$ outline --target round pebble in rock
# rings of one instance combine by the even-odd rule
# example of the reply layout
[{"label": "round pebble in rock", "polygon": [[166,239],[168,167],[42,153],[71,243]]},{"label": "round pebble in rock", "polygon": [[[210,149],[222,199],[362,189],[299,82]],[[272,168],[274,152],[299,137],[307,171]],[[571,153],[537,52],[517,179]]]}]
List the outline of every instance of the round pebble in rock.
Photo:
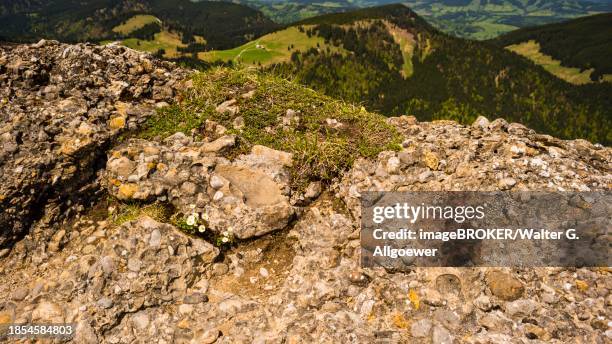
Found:
[{"label": "round pebble in rock", "polygon": [[136,258],[129,258],[128,261],[127,266],[130,271],[136,272],[140,271],[142,263],[142,261]]},{"label": "round pebble in rock", "polygon": [[220,263],[215,263],[213,266],[212,271],[214,275],[218,276],[226,274],[229,270],[229,267],[226,265],[228,264]]},{"label": "round pebble in rock", "polygon": [[15,289],[12,294],[11,297],[14,301],[20,301],[24,300],[27,296],[29,292],[28,288],[22,287],[18,287],[20,288]]},{"label": "round pebble in rock", "polygon": [[216,342],[219,337],[220,333],[221,332],[217,329],[210,329],[206,331],[198,338],[198,342],[204,344],[211,344]]},{"label": "round pebble in rock", "polygon": [[452,274],[442,274],[436,278],[435,284],[438,291],[443,294],[452,294],[459,295],[461,292],[461,283],[459,279],[456,275]]},{"label": "round pebble in rock", "polygon": [[214,193],[213,199],[214,201],[218,201],[222,199],[224,196],[223,192],[219,191],[218,191]]},{"label": "round pebble in rock", "polygon": [[210,180],[210,185],[213,189],[217,190],[223,187],[224,185],[223,179],[218,176],[214,175],[213,175]]},{"label": "round pebble in rock", "polygon": [[445,309],[439,309],[434,312],[434,320],[448,328],[455,329],[459,327],[461,319],[459,317],[455,312]]},{"label": "round pebble in rock", "polygon": [[474,305],[483,311],[489,311],[492,307],[491,301],[489,297],[485,295],[480,296],[474,300]]},{"label": "round pebble in rock", "polygon": [[487,274],[486,279],[488,285],[493,295],[494,295],[503,300],[511,301],[518,299],[522,295],[524,291],[524,287],[522,283],[511,275],[507,273],[499,271],[492,271]]},{"label": "round pebble in rock", "polygon": [[413,337],[428,337],[432,327],[432,323],[431,320],[427,319],[422,319],[415,322],[411,325],[411,332]]},{"label": "round pebble in rock", "polygon": [[196,292],[186,295],[182,301],[186,304],[197,304],[201,303],[206,302],[208,301],[208,297],[205,295],[201,293]]},{"label": "round pebble in rock", "polygon": [[139,311],[141,312],[135,313],[132,317],[132,322],[133,326],[137,329],[142,330],[148,327],[150,321],[149,317],[147,313],[143,311]]},{"label": "round pebble in rock", "polygon": [[101,259],[100,263],[105,274],[109,275],[113,273],[115,271],[116,267],[113,258],[109,256],[105,256]]},{"label": "round pebble in rock", "polygon": [[433,344],[453,344],[453,338],[449,331],[445,328],[444,327],[439,325],[435,325],[433,328],[432,341]]},{"label": "round pebble in rock", "polygon": [[388,160],[387,165],[387,172],[390,174],[397,174],[399,173],[400,163],[400,159],[396,157],[392,157]]},{"label": "round pebble in rock", "polygon": [[107,309],[112,307],[113,303],[113,301],[109,298],[105,297],[98,300],[97,305],[102,308]]},{"label": "round pebble in rock", "polygon": [[369,281],[368,277],[366,275],[359,271],[352,271],[349,275],[348,277],[351,282],[352,283],[356,285],[363,286],[367,285]]},{"label": "round pebble in rock", "polygon": [[157,229],[155,229],[151,234],[150,240],[149,241],[149,245],[152,247],[159,247],[161,243],[161,232]]}]

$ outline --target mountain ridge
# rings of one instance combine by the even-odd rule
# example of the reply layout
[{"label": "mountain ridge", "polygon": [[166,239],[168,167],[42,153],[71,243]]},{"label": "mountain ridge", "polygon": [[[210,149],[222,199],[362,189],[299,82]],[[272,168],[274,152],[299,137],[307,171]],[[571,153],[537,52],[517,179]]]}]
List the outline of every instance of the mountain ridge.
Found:
[{"label": "mountain ridge", "polygon": [[237,2],[259,9],[279,23],[288,24],[308,18],[330,13],[347,12],[362,8],[379,6],[394,3],[402,3],[410,7],[441,30],[463,38],[482,39],[488,39],[521,27],[539,25],[566,20],[571,18],[588,15],[599,12],[612,12],[612,1],[553,0],[493,0],[448,0],[444,1],[432,0],[419,0],[399,1],[379,0],[327,1],[323,2],[306,0],[282,1],[250,0],[237,0]]},{"label": "mountain ridge", "polygon": [[11,12],[7,11],[11,3],[3,5],[4,11],[0,18],[5,24],[0,29],[0,37],[4,35],[4,40],[34,42],[41,38],[48,38],[71,42],[112,40],[122,37],[111,29],[136,15],[149,14],[160,18],[169,30],[179,32],[183,41],[188,44],[194,35],[206,36],[206,44],[212,48],[225,48],[248,41],[248,37],[260,35],[271,30],[277,26],[258,11],[242,5],[224,2],[204,1],[196,3],[186,0],[171,1],[163,0],[89,0],[85,1],[67,0],[52,0],[48,2],[31,2],[20,7],[11,6]]},{"label": "mountain ridge", "polygon": [[[557,78],[541,67],[511,52],[487,42],[472,41],[454,37],[435,29],[413,11],[402,5],[390,5],[338,14],[331,14],[298,22],[295,26],[306,36],[324,39],[325,45],[298,47],[278,47],[286,56],[285,61],[269,65],[262,61],[263,68],[297,80],[329,95],[364,105],[369,109],[388,115],[412,114],[421,120],[442,119],[453,119],[469,124],[479,115],[487,116],[492,114],[523,123],[550,134],[566,138],[582,137],[608,145],[612,137],[610,131],[610,101],[607,96],[611,90],[610,82],[576,86]],[[258,66],[257,57],[268,48],[261,46],[257,49],[249,50],[244,54],[253,54],[252,65]]]}]

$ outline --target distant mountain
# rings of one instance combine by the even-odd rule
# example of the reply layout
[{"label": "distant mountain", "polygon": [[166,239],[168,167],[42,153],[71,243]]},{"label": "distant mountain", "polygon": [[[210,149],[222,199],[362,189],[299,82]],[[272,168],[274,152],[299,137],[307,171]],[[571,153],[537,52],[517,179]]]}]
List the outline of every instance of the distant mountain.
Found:
[{"label": "distant mountain", "polygon": [[[233,2],[243,4],[260,10],[267,16],[277,23],[286,24],[324,14],[350,11],[360,8],[364,8],[400,2],[402,0],[329,0],[331,1],[318,0],[230,0]],[[216,0],[219,1],[231,1],[229,0]]]},{"label": "distant mountain", "polygon": [[404,2],[439,28],[446,32],[462,37],[481,39],[487,39],[512,30],[523,27],[541,25],[600,12],[612,12],[612,1],[606,0],[594,1],[586,0],[410,0]]},{"label": "distant mountain", "polygon": [[[96,41],[130,38],[133,30],[145,29],[137,34],[145,38],[151,38],[156,34],[166,31],[165,35],[158,35],[159,41],[143,39],[143,45],[156,43],[161,46],[186,48],[192,43],[198,44],[200,48],[225,48],[243,43],[256,36],[267,32],[275,28],[275,24],[258,11],[242,5],[222,2],[213,2],[205,1],[196,3],[186,0],[51,0],[47,1],[35,0],[5,0],[0,3],[0,38],[11,41],[34,41],[44,37],[69,42]],[[117,30],[123,23],[125,30]]]},{"label": "distant mountain", "polygon": [[522,27],[541,25],[596,13],[612,11],[612,1],[608,0],[454,0],[331,0],[324,1],[319,0],[232,0],[260,10],[275,21],[281,23],[289,23],[324,14],[349,11],[354,9],[396,3],[404,3],[439,29],[457,36],[476,39],[488,39],[509,31]]},{"label": "distant mountain", "polygon": [[279,31],[264,36],[242,46],[230,50],[201,53],[200,57],[209,61],[222,60],[254,66],[291,78],[334,97],[362,104],[367,108],[389,115],[414,115],[421,120],[452,119],[469,124],[479,115],[522,123],[539,131],[566,138],[583,138],[607,144],[612,143],[612,134],[609,129],[612,124],[612,83],[594,83],[578,86],[563,81],[523,57],[490,43],[457,38],[438,31],[413,11],[402,5],[389,5],[344,13],[326,15],[305,20]]},{"label": "distant mountain", "polygon": [[[612,81],[612,13],[605,13],[576,19],[560,23],[530,28],[526,28],[510,32],[491,41],[501,47],[509,47],[520,53],[530,46],[537,45],[539,52],[559,61],[561,67],[573,68],[586,75],[591,80],[607,79]],[[528,52],[527,56],[532,57],[533,53]],[[557,69],[549,69],[554,73]]]}]

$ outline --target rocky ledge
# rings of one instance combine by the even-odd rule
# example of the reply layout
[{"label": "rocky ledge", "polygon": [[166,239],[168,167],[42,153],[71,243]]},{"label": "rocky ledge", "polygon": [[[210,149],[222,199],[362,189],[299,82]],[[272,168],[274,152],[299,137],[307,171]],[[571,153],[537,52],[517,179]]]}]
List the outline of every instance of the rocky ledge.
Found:
[{"label": "rocky ledge", "polygon": [[[401,150],[381,152],[375,159],[359,159],[329,185],[313,182],[303,191],[291,184],[294,155],[257,144],[238,154],[230,154],[241,137],[216,123],[207,123],[216,133],[197,141],[190,133],[176,133],[162,140],[127,139],[115,144],[114,138],[123,129],[137,128],[155,107],[171,101],[188,72],[122,47],[72,46],[43,42],[30,46],[2,47],[0,61],[2,96],[2,178],[2,242],[5,247],[0,253],[0,322],[75,322],[78,326],[75,343],[375,343],[606,343],[612,340],[612,280],[610,268],[584,269],[548,268],[418,268],[408,273],[393,273],[380,269],[360,269],[359,261],[360,192],[380,190],[610,190],[612,149],[580,140],[564,141],[540,134],[515,123],[479,118],[471,127],[449,121],[421,122],[407,116],[387,120],[404,138]],[[168,224],[143,214],[118,224],[106,197],[142,207],[163,204],[173,215]],[[89,189],[88,202],[71,203]],[[237,106],[226,114],[238,118],[241,111]],[[329,119],[338,127],[342,120]]]},{"label": "rocky ledge", "polygon": [[4,228],[0,240],[0,249],[25,234],[34,220],[39,219],[45,211],[55,211],[59,217],[67,210],[64,204],[83,202],[83,196],[96,189],[94,184],[97,170],[104,166],[106,149],[116,136],[125,130],[138,128],[156,108],[171,102],[186,73],[169,63],[153,59],[148,55],[119,46],[63,45],[56,42],[44,40],[34,45],[0,46],[0,177],[3,181],[0,185],[0,227]]}]

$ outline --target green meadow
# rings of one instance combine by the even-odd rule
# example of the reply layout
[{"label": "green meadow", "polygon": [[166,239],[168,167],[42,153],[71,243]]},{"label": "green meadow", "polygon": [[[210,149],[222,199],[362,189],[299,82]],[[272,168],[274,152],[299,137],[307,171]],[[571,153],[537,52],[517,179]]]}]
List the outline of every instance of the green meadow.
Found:
[{"label": "green meadow", "polygon": [[[312,48],[318,48],[322,49],[328,47],[332,50],[339,51],[342,49],[326,44],[323,38],[316,36],[309,37],[305,32],[301,32],[297,27],[291,27],[286,29],[265,35],[260,38],[233,49],[217,51],[204,52],[197,54],[200,59],[211,62],[216,61],[232,61],[241,63],[247,65],[270,65],[276,63],[286,62],[290,60],[292,54],[296,51],[304,52]],[[309,29],[305,25],[304,30]]]},{"label": "green meadow", "polygon": [[579,85],[592,82],[590,76],[594,69],[591,69],[582,71],[578,68],[566,67],[561,65],[561,61],[553,59],[552,57],[544,54],[540,51],[540,44],[533,40],[508,46],[507,49],[525,57],[537,64],[540,65],[550,73],[570,83]]},{"label": "green meadow", "polygon": [[115,26],[111,31],[122,34],[127,35],[134,31],[143,27],[148,24],[156,22],[161,23],[159,19],[154,16],[150,15],[136,15],[119,25]]}]

